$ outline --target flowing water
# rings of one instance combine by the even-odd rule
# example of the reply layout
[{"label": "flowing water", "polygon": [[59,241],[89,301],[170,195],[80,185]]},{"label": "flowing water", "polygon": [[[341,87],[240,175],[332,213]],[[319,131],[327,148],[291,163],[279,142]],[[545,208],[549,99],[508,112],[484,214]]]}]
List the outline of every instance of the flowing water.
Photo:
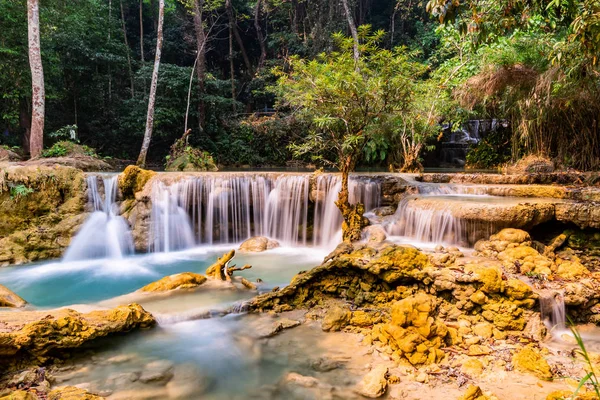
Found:
[{"label": "flowing water", "polygon": [[[305,246],[311,244],[317,247],[335,247],[341,235],[340,231],[342,218],[335,204],[341,183],[339,176],[326,174],[317,177],[314,193],[310,192],[310,174],[287,174],[283,175],[263,174],[208,174],[203,176],[190,177],[169,185],[156,181],[152,191],[152,225],[150,242],[152,251],[167,251],[188,248],[195,244],[217,244],[238,243],[253,236],[265,236],[290,246]],[[351,202],[363,202],[367,211],[380,205],[380,183],[369,179],[352,179],[349,184]]]},{"label": "flowing water", "polygon": [[[90,259],[107,258],[118,259],[133,253],[133,242],[127,222],[118,215],[118,207],[115,202],[117,194],[117,175],[99,177],[91,174],[87,179],[89,198],[93,211],[80,230],[65,253],[63,259],[67,262]],[[99,190],[98,182],[101,178],[104,191],[104,200]]]}]

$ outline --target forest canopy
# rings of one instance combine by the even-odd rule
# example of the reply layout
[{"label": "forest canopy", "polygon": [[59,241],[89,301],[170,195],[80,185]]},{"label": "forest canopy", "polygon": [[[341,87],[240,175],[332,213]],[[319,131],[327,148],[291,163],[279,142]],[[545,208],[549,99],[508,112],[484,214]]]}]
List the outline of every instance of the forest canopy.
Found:
[{"label": "forest canopy", "polygon": [[[199,149],[219,165],[284,166],[294,158],[321,166],[336,165],[344,154],[333,147],[318,150],[314,144],[341,121],[334,111],[319,106],[318,95],[295,77],[331,79],[330,83],[351,85],[353,81],[378,85],[376,89],[366,86],[351,93],[362,98],[340,98],[330,107],[352,107],[352,99],[374,105],[383,100],[383,111],[366,113],[364,127],[344,138],[354,143],[355,164],[400,170],[419,170],[427,157],[453,131],[459,130],[469,121],[502,121],[503,129],[494,131],[473,145],[467,161],[472,167],[489,168],[533,154],[553,159],[558,166],[588,170],[600,168],[600,60],[600,0],[503,1],[282,0],[0,0],[0,145],[27,154],[30,150],[36,107],[36,75],[31,62],[31,2],[39,5],[39,42],[45,97],[43,136],[46,155],[56,153],[52,146],[70,139],[104,157],[132,160],[137,159],[150,115],[148,106],[155,69],[156,83],[148,161],[163,166],[172,145],[185,136],[185,145]],[[393,105],[385,102],[400,93],[403,89],[402,99]],[[361,74],[380,78],[355,80]],[[357,54],[366,65],[354,65]],[[164,3],[164,23],[159,11]]]}]

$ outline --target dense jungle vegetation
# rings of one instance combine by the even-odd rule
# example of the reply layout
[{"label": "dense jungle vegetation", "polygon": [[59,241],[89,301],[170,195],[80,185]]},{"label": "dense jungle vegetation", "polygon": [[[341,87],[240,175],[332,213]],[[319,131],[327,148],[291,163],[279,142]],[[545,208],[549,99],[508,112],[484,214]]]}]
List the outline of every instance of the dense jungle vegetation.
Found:
[{"label": "dense jungle vegetation", "polygon": [[[157,72],[155,107],[150,128],[148,160],[163,165],[171,147],[179,139],[221,165],[282,166],[293,159],[350,169],[360,164],[405,170],[419,169],[423,153],[443,138],[442,125],[456,127],[470,119],[496,119],[508,121],[509,130],[488,136],[469,156],[471,166],[489,167],[532,154],[552,158],[558,165],[587,170],[600,168],[600,0],[429,0],[126,0],[40,0],[39,5],[39,32],[45,96],[44,155],[62,155],[65,140],[77,141],[100,156],[136,160],[148,125],[153,72]],[[32,78],[28,40],[28,8],[38,0],[0,0],[0,144],[28,154],[32,124]],[[156,48],[161,50],[160,69],[155,69]]]}]

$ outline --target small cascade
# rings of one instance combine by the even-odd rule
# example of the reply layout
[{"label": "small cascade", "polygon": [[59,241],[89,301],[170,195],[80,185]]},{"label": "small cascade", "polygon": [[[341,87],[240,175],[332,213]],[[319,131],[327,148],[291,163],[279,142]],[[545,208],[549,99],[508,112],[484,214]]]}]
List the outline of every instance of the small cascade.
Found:
[{"label": "small cascade", "polygon": [[[316,178],[316,184],[314,197],[315,203],[314,222],[313,241],[313,245],[320,247],[331,247],[341,241],[341,227],[343,219],[341,214],[335,203],[341,188],[341,182],[339,176],[329,175],[321,175]],[[362,202],[367,212],[379,206],[381,197],[380,189],[380,185],[376,182],[369,180],[350,180],[349,187],[350,203]]]},{"label": "small cascade", "polygon": [[[65,262],[102,258],[120,258],[134,252],[133,241],[127,221],[118,215],[118,208],[115,202],[117,194],[117,175],[100,177],[89,175],[87,179],[89,203],[94,210],[73,239],[63,258]],[[99,177],[102,181],[104,190],[104,201],[98,186]]]},{"label": "small cascade", "polygon": [[188,248],[194,246],[194,237],[189,218],[184,209],[179,205],[180,191],[188,188],[180,182],[176,183],[170,186],[166,186],[162,182],[158,182],[153,188],[152,192],[151,231],[151,235],[149,243],[150,250],[156,252],[169,252]]},{"label": "small cascade", "polygon": [[[340,185],[340,177],[335,175],[323,175],[317,178],[311,194],[311,176],[307,174],[284,174],[280,175],[262,174],[209,174],[201,176],[190,177],[169,186],[156,182],[152,194],[152,229],[150,241],[153,251],[169,251],[189,247],[195,243],[204,244],[215,244],[238,243],[252,236],[266,236],[277,240],[286,245],[303,246],[310,244],[317,246],[328,246],[337,238],[341,225],[341,216],[335,204]],[[350,184],[351,201],[362,201],[367,211],[378,206],[380,199],[380,184],[374,181],[351,179]]]},{"label": "small cascade", "polygon": [[562,332],[567,330],[566,325],[566,310],[563,292],[553,292],[551,293],[540,293],[540,310],[542,319],[549,331],[554,332]]}]

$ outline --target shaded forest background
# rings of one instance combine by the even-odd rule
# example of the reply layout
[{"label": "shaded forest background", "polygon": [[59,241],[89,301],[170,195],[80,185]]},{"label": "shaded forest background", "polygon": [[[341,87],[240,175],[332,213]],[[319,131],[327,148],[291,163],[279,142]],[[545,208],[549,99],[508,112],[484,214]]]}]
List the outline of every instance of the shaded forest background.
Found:
[{"label": "shaded forest background", "polygon": [[[356,25],[370,25],[372,32],[385,31],[378,41],[381,49],[400,48],[403,55],[420,66],[414,76],[421,101],[418,108],[434,117],[420,132],[412,132],[423,145],[420,152],[438,143],[444,125],[458,126],[469,119],[497,118],[509,121],[510,130],[487,137],[470,157],[471,165],[487,168],[534,153],[552,158],[562,165],[582,169],[597,169],[600,165],[600,77],[597,60],[600,49],[600,0],[514,1],[432,1],[355,0],[348,2]],[[190,77],[192,86],[187,127],[192,130],[187,139],[189,144],[209,152],[220,165],[281,166],[293,158],[291,144],[305,139],[311,127],[277,96],[278,71],[289,69],[291,56],[308,59],[336,50],[335,34],[351,35],[342,2],[335,0],[199,0],[167,1],[164,29],[164,40],[157,95],[154,130],[148,159],[161,164],[174,142],[184,134]],[[41,44],[46,86],[46,146],[61,137],[72,126],[76,126],[79,141],[102,155],[123,159],[136,159],[143,136],[156,42],[158,0],[41,0],[40,13]],[[31,84],[27,48],[27,16],[25,0],[0,0],[0,145],[26,147],[27,130],[31,123]],[[398,140],[392,134],[364,149],[363,164],[388,166]],[[206,39],[205,80],[197,80],[199,25]],[[201,9],[202,21],[198,24],[198,5]]]}]

